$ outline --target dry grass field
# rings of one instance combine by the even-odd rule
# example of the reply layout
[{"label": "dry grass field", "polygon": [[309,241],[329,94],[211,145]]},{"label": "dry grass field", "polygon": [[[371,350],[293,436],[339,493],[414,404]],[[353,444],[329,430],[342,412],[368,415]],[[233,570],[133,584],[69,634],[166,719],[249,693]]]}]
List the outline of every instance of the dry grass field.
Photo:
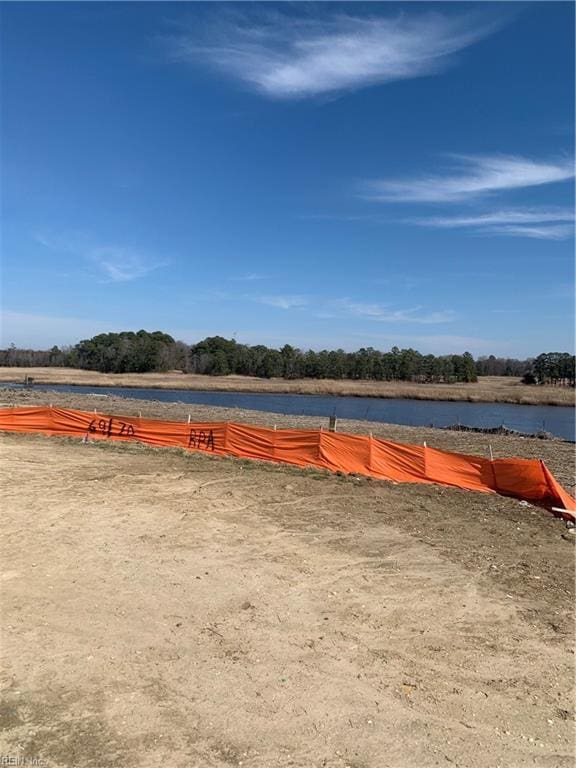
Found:
[{"label": "dry grass field", "polygon": [[96,372],[62,368],[15,368],[1,367],[0,372],[0,382],[23,382],[25,375],[33,377],[36,384],[75,384],[99,386],[225,391],[353,396],[433,400],[575,406],[575,394],[573,389],[548,386],[543,387],[522,385],[520,379],[512,377],[482,377],[474,384],[419,384],[407,382],[378,382],[358,381],[261,379],[239,376],[216,377],[177,373],[119,374],[103,374]]},{"label": "dry grass field", "polygon": [[[573,648],[574,540],[561,522],[542,510],[511,499],[432,486],[400,485],[143,446],[6,434],[0,436],[2,483],[2,704],[0,708],[0,754],[54,768],[237,768],[426,768],[430,766],[567,768],[573,765]],[[573,482],[573,446],[560,442],[502,437],[490,438],[498,455],[541,455],[566,486]],[[64,406],[128,413],[137,409],[162,418],[181,418],[187,406],[55,394]],[[485,436],[377,425],[391,439],[414,442],[426,435],[453,450],[486,451]],[[244,420],[283,419],[296,426],[307,419],[245,412]],[[194,418],[223,418],[216,409],[197,406]],[[42,393],[12,393],[17,404],[36,402]]]}]

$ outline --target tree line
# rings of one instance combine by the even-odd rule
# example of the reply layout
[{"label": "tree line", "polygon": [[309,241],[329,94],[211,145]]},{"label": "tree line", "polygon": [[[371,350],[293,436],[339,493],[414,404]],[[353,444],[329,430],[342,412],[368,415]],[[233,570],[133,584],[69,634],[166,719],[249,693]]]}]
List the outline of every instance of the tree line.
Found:
[{"label": "tree line", "polygon": [[81,341],[74,346],[61,348],[55,346],[48,350],[18,349],[14,345],[0,351],[0,365],[25,367],[38,366],[70,367],[109,373],[132,373],[177,371],[216,376],[233,374],[266,378],[356,379],[361,380],[435,382],[475,382],[479,375],[522,376],[526,383],[574,386],[575,357],[567,353],[544,353],[533,359],[521,360],[491,356],[474,359],[471,354],[435,356],[431,354],[424,355],[413,349],[400,349],[396,346],[385,352],[369,347],[351,353],[341,350],[305,351],[286,344],[280,350],[261,345],[246,345],[219,336],[209,337],[193,345],[188,345],[163,332],[141,330],[137,332],[105,333]]},{"label": "tree line", "polygon": [[540,354],[534,361],[531,368],[523,377],[524,382],[530,384],[551,384],[555,386],[575,386],[576,374],[575,357],[567,353],[552,352]]}]

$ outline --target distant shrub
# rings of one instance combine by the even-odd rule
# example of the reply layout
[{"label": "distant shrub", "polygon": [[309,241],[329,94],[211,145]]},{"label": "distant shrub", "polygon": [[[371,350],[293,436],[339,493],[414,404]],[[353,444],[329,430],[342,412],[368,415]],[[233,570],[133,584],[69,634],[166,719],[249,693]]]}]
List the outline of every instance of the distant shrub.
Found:
[{"label": "distant shrub", "polygon": [[537,384],[537,379],[533,372],[529,371],[523,375],[522,379],[522,383],[525,384],[529,385],[533,385]]}]

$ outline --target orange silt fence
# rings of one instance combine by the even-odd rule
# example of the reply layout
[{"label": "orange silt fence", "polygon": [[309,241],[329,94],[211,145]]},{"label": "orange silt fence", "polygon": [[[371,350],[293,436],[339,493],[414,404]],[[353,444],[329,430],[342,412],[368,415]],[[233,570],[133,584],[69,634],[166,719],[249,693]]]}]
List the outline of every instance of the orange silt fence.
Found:
[{"label": "orange silt fence", "polygon": [[558,482],[542,461],[515,458],[494,460],[443,451],[424,446],[398,444],[370,436],[329,432],[318,430],[280,430],[233,423],[180,423],[45,407],[0,409],[0,431],[79,437],[96,440],[135,441],[154,446],[175,447],[217,455],[284,463],[301,467],[313,467],[349,474],[355,474],[398,483],[421,483],[436,484],[487,493],[496,493],[517,498],[557,511],[560,516],[573,520],[576,516],[576,501]]}]

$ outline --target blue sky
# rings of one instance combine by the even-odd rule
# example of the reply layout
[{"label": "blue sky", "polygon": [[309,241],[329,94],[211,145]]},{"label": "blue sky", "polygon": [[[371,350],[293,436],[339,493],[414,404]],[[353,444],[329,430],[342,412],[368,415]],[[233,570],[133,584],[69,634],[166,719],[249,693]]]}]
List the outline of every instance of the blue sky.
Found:
[{"label": "blue sky", "polygon": [[2,4],[2,342],[39,348],[72,343],[102,331],[161,329],[189,343],[217,333],[244,343],[291,344],[304,348],[414,347],[424,352],[525,357],[546,350],[570,350],[574,343],[574,5],[567,2],[501,3],[40,3]]}]

